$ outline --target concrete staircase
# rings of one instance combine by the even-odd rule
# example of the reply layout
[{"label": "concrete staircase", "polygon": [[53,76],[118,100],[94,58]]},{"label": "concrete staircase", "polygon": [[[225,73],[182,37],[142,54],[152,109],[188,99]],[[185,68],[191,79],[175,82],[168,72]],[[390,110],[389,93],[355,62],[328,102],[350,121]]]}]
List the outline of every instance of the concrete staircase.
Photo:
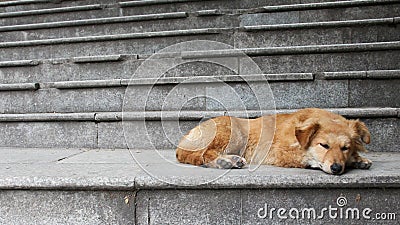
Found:
[{"label": "concrete staircase", "polygon": [[[327,214],[322,218],[283,219],[272,213],[263,218],[265,203],[274,208],[297,209],[314,207],[318,210],[330,206],[338,207],[336,200],[344,196],[349,203],[341,208],[373,209],[374,222],[395,224],[397,220],[377,218],[379,212],[388,217],[399,212],[398,199],[400,180],[399,166],[400,96],[400,0],[355,0],[351,1],[301,0],[258,1],[250,0],[157,0],[131,1],[79,0],[75,1],[21,0],[17,1],[0,1],[0,148],[4,158],[0,160],[0,223],[5,224],[279,224],[283,223],[316,224],[330,223],[365,224],[373,220],[363,217],[359,220],[331,217]],[[325,108],[350,118],[359,118],[367,124],[372,134],[369,157],[376,162],[369,171],[351,171],[339,177],[326,175],[319,171],[276,168],[263,166],[254,172],[247,170],[224,172],[200,168],[176,166],[173,149],[182,135],[203,119],[226,114],[253,117],[272,111],[276,106],[277,112],[288,112],[307,107]],[[174,44],[196,40],[219,41],[236,49],[168,51],[154,58],[152,54]],[[155,65],[154,72],[166,63],[184,62],[159,77],[133,73],[148,61]],[[261,76],[246,66],[238,50],[247,54],[259,67]],[[258,99],[249,86],[248,79],[266,97]],[[204,58],[231,63],[233,70],[208,61]],[[232,101],[232,89],[239,101]],[[271,106],[265,110],[259,100]],[[273,93],[274,103],[269,102]]]}]

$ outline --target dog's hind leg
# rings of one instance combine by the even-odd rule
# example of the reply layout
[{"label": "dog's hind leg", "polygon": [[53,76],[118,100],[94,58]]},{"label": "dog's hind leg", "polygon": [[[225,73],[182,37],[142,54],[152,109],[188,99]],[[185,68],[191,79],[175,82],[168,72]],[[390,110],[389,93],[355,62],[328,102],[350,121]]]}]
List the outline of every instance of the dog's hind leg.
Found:
[{"label": "dog's hind leg", "polygon": [[194,151],[189,150],[185,150],[181,148],[178,148],[176,152],[176,156],[179,162],[184,163],[200,166],[212,161],[218,157],[220,153],[216,151],[208,149],[206,150],[192,150]]}]

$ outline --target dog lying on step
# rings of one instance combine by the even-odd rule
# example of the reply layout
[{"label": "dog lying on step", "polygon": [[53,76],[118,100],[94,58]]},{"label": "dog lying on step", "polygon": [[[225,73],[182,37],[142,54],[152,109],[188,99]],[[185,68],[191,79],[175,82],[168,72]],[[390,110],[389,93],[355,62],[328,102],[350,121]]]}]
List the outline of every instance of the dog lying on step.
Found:
[{"label": "dog lying on step", "polygon": [[176,156],[179,162],[206,167],[227,169],[232,168],[241,168],[246,165],[246,162],[296,168],[318,168],[329,174],[342,174],[346,167],[362,169],[368,169],[373,162],[360,156],[358,152],[367,152],[362,143],[370,144],[370,133],[364,123],[357,120],[348,120],[341,116],[321,109],[309,108],[289,114],[268,115],[254,119],[243,119],[226,116],[217,117],[206,121],[191,130],[181,140],[176,150]]}]

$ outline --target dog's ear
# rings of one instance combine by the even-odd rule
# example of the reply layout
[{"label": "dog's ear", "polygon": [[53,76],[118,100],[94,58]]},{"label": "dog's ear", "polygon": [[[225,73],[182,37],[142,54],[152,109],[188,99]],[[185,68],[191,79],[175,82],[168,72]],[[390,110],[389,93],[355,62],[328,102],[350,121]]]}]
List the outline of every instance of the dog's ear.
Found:
[{"label": "dog's ear", "polygon": [[349,120],[349,125],[352,130],[353,128],[353,130],[356,134],[364,143],[369,144],[370,142],[371,137],[370,133],[368,129],[364,123],[358,120]]},{"label": "dog's ear", "polygon": [[295,135],[301,146],[305,148],[306,149],[309,147],[310,143],[320,126],[317,120],[313,118],[309,118],[311,119],[308,119],[301,124],[295,128]]}]

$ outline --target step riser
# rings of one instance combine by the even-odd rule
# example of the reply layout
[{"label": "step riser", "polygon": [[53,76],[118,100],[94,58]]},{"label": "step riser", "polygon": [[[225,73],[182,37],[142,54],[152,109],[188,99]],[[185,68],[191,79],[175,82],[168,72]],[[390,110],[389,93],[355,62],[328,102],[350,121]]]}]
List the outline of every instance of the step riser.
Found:
[{"label": "step riser", "polygon": [[[124,98],[128,99],[127,103],[131,111],[141,111],[146,104],[146,110],[156,111],[165,110],[245,110],[258,110],[261,103],[273,107],[275,102],[276,109],[283,109],[313,107],[325,108],[348,107],[400,107],[400,101],[397,88],[400,84],[400,80],[324,80],[289,82],[269,82],[274,99],[266,86],[265,82],[257,82],[252,84],[252,88],[247,83],[237,82],[206,84],[183,84],[177,85],[173,84],[159,85],[153,87],[149,85],[131,86],[126,96],[125,92],[126,88],[122,87],[78,89],[40,89],[36,91],[0,91],[0,97],[1,113],[23,113],[66,112],[121,111]],[[259,99],[253,94],[252,89],[258,91]]]},{"label": "step riser", "polygon": [[375,52],[335,53],[330,54],[288,55],[266,56],[252,57],[253,61],[258,65],[263,73],[276,73],[299,72],[335,71],[352,71],[375,70],[395,69],[400,67],[400,56],[399,51],[379,51]]},{"label": "step riser", "polygon": [[[28,24],[54,21],[64,21],[76,19],[110,17],[124,15],[124,16],[135,15],[140,15],[146,12],[147,14],[183,11],[193,13],[204,10],[211,10],[220,9],[221,5],[221,1],[209,1],[205,2],[199,1],[199,2],[164,4],[154,7],[154,5],[145,6],[123,7],[116,5],[110,5],[104,9],[100,7],[91,10],[68,12],[60,12],[53,14],[38,14],[34,16],[24,15],[23,14],[15,17],[5,17],[0,20],[2,25]],[[244,14],[242,25],[271,24],[293,22],[323,21],[329,18],[333,20],[354,19],[361,19],[370,18],[371,15],[382,17],[387,17],[396,16],[398,10],[399,4],[392,4],[388,5],[368,6],[342,8],[336,9],[326,9],[268,13]],[[247,1],[236,1],[225,4],[224,9],[246,9],[268,5],[285,4],[285,2],[272,2],[268,4],[261,4],[257,2]],[[0,13],[23,11],[22,7],[13,7],[3,9]],[[51,8],[59,8],[66,7],[62,4],[54,4],[55,7],[45,7],[46,9]],[[29,10],[45,9],[37,6]],[[75,6],[79,6],[79,4],[73,4],[69,3],[68,7]],[[288,3],[293,3],[293,1],[285,1]],[[90,5],[89,1],[84,5]],[[107,2],[109,4],[113,2]]]},{"label": "step riser", "polygon": [[194,40],[207,40],[216,41],[228,44],[233,47],[234,43],[232,35],[224,34],[213,35],[205,33],[201,35],[180,36],[162,37],[157,37],[145,39],[141,38],[137,39],[129,39],[109,41],[91,41],[75,43],[67,43],[63,42],[55,45],[30,46],[22,47],[18,46],[5,48],[0,48],[0,60],[4,61],[8,60],[31,59],[46,59],[55,58],[74,57],[90,55],[101,55],[124,54],[150,54],[177,43]]},{"label": "step riser", "polygon": [[398,28],[392,25],[379,25],[377,26],[353,27],[316,28],[312,29],[286,30],[281,30],[258,32],[239,32],[235,33],[235,46],[239,48],[276,47],[285,46],[318,45],[339,44],[362,43],[382,42],[391,41],[396,41],[400,35],[400,32]]},{"label": "step riser", "polygon": [[11,17],[0,18],[0,26],[6,26],[20,24],[24,24],[41,23],[48,22],[67,21],[74,20],[87,19],[107,17],[115,17],[120,15],[118,9],[105,9],[99,8],[99,9],[83,11],[66,12],[50,14],[31,15],[27,16]]},{"label": "step riser", "polygon": [[55,1],[39,2],[28,4],[16,4],[5,6],[1,5],[0,8],[0,12],[10,12],[25,11],[41,9],[59,8],[64,7],[80,6],[84,5],[103,4],[113,4],[122,1],[126,1],[124,0],[86,0],[84,1]]},{"label": "step riser", "polygon": [[[344,53],[309,54],[283,55],[261,56],[251,57],[265,74],[281,73],[307,73],[330,72],[355,71],[380,70],[395,70],[400,68],[400,51],[378,51],[374,52]],[[96,63],[72,63],[65,60],[39,61],[40,64],[36,66],[14,67],[10,66],[6,67],[0,67],[0,83],[26,83],[39,82],[41,83],[74,80],[74,81],[89,80],[131,79],[138,67],[142,64],[144,60],[138,59],[124,59],[122,57],[116,61],[107,61]],[[233,71],[218,65],[209,63],[207,64],[182,60],[183,64],[170,71],[164,75],[168,77],[181,76],[193,76],[232,75]],[[241,74],[246,74],[246,66],[241,66]],[[176,62],[171,59],[171,63]]]},{"label": "step riser", "polygon": [[[146,121],[145,128],[143,121],[124,121],[124,128],[122,122],[74,122],[2,122],[0,129],[3,137],[0,141],[0,146],[11,147],[80,148],[107,148],[116,149],[120,148],[125,149],[128,147],[136,149],[153,149],[153,146],[158,149],[174,149],[176,145],[184,134],[198,124],[198,121],[181,121],[179,126],[177,121],[164,121],[162,125],[160,121]],[[367,145],[367,149],[371,151],[398,151],[400,147],[398,141],[400,130],[400,120],[397,118],[375,118],[373,119],[362,119],[366,124],[370,131],[372,136],[371,144]],[[127,134],[128,145],[124,137],[124,129]],[[181,131],[176,131],[178,126]]]},{"label": "step riser", "polygon": [[180,11],[193,12],[202,10],[225,9],[246,9],[260,7],[267,5],[274,5],[287,4],[298,3],[301,1],[295,0],[283,0],[275,1],[269,0],[265,1],[241,0],[222,0],[224,1],[216,0],[211,1],[196,1],[188,3],[188,2],[170,4],[152,5],[139,6],[123,7],[122,11],[124,15],[140,15],[144,12],[149,13],[160,13]]},{"label": "step riser", "polygon": [[102,35],[109,35],[131,33],[138,33],[169,30],[179,30],[203,28],[207,28],[211,27],[214,28],[237,27],[239,24],[238,17],[229,15],[216,18],[212,17],[196,17],[158,20],[133,22],[115,23],[101,23],[94,25],[79,26],[31,30],[7,32],[1,32],[0,34],[1,40],[5,41],[43,40],[41,39],[72,37],[80,37]]},{"label": "step riser", "polygon": [[[339,223],[364,224],[369,223],[372,219],[365,219],[362,215],[362,211],[366,208],[370,208],[372,212],[369,214],[372,218],[377,213],[393,213],[397,214],[399,207],[395,196],[400,193],[400,189],[342,189],[299,189],[295,190],[279,189],[245,190],[195,190],[177,191],[169,190],[139,191],[137,197],[137,224],[148,224],[148,220],[156,224],[166,223],[167,224],[180,224],[184,221],[190,221],[191,224],[204,224],[206,220],[210,224],[237,224],[240,220],[242,224],[274,224],[291,223],[332,224]],[[315,209],[316,213],[315,219],[308,219],[307,211],[302,219],[301,210],[305,208]],[[299,219],[289,219],[289,211],[294,208],[300,211]],[[347,199],[348,205],[339,207],[336,201],[341,196]],[[352,215],[349,209],[359,209],[359,216],[360,220],[352,219]],[[284,216],[288,216],[288,219],[279,219],[277,212],[279,208],[286,209]],[[259,218],[259,215],[264,216],[264,210],[258,215],[259,208],[265,208],[266,203],[268,206],[266,218]],[[318,218],[323,208],[326,208],[322,218]],[[272,207],[276,209],[272,215],[268,214]],[[337,215],[337,219],[332,219],[329,215]],[[357,202],[356,196],[361,196],[361,201]],[[329,214],[329,208],[336,209]],[[381,221],[395,221],[395,219]],[[346,210],[348,216],[346,220]],[[339,214],[342,210],[343,214]]]},{"label": "step riser", "polygon": [[[265,31],[261,32],[235,32],[235,39],[236,47],[262,47],[304,45],[321,44],[333,44],[352,43],[396,41],[399,35],[399,29],[390,24],[363,26],[362,24],[358,26],[325,28]],[[77,37],[82,37],[94,35],[109,35],[144,32],[159,31],[165,30],[168,23],[168,29],[173,30],[182,30],[192,28],[194,29],[211,27],[215,28],[232,27],[237,27],[238,23],[237,18],[232,16],[220,17],[218,21],[208,18],[174,19],[157,21],[157,22],[152,21],[133,23],[124,23],[89,26],[46,29],[8,32],[0,32],[0,38],[5,42],[36,40],[42,40],[52,38]]]},{"label": "step riser", "polygon": [[322,21],[336,21],[353,20],[373,18],[377,18],[394,17],[399,16],[398,12],[400,9],[400,4],[394,4],[392,5],[371,6],[357,7],[344,8],[326,9],[310,10],[298,11],[282,12],[272,13],[267,13],[245,14],[241,16],[241,26],[264,25],[282,24],[291,23],[302,23]]},{"label": "step riser", "polygon": [[[262,71],[267,74],[276,73],[303,73],[329,71],[334,72],[347,71],[386,70],[395,70],[400,68],[400,51],[384,51],[362,52],[311,54],[293,54],[289,53],[285,55],[257,56],[251,58],[255,61]],[[0,75],[1,83],[45,82],[72,80],[81,80],[114,79],[119,78],[130,79],[143,60],[128,60],[128,61],[105,63],[94,63],[76,64],[64,63],[60,64],[55,61],[32,67],[6,67],[0,68]],[[56,52],[48,52],[45,47],[37,47],[30,52],[22,51],[27,54],[36,55],[40,54],[37,50],[47,51],[46,57],[59,56]],[[215,73],[207,69],[205,73],[198,69],[198,75],[207,75],[219,73],[220,69]],[[107,48],[99,55],[106,55],[113,52],[108,50],[111,48]],[[95,55],[88,52],[83,52],[82,55]],[[184,68],[179,74],[185,76]],[[125,50],[119,50],[121,52],[132,53]],[[25,55],[18,55],[15,58],[20,58]],[[15,49],[20,52],[25,48]],[[220,71],[224,74],[230,74],[225,71]],[[242,70],[245,71],[245,67],[241,66]],[[70,52],[65,52],[65,54],[70,54]],[[99,49],[93,49],[93,52]],[[8,55],[7,58],[13,58]],[[23,58],[32,58],[28,56]],[[74,49],[76,52],[80,50]],[[215,69],[215,65],[211,68]]]},{"label": "step riser", "polygon": [[46,190],[42,191],[16,190],[1,190],[0,195],[1,202],[0,207],[1,216],[0,221],[3,224],[52,224],[99,224],[103,223],[110,224],[135,224],[134,197],[131,202],[127,205],[124,200],[125,196],[133,196],[134,192],[104,191],[68,191]]}]

